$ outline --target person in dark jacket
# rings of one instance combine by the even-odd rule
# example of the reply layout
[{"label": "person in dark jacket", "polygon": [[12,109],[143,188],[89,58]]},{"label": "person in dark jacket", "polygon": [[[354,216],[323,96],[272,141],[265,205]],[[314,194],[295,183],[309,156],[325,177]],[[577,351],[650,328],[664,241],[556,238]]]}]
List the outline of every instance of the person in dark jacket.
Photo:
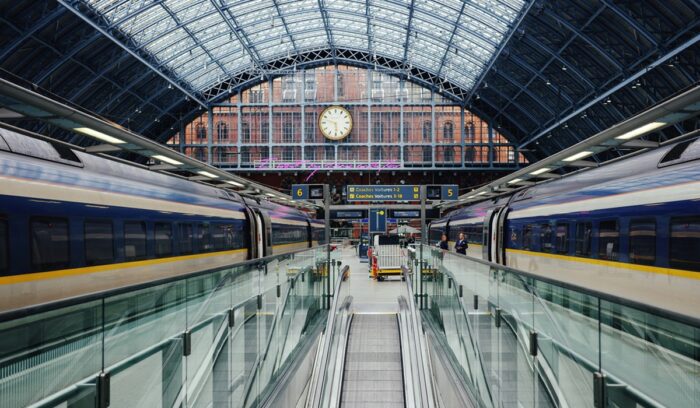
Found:
[{"label": "person in dark jacket", "polygon": [[447,236],[446,234],[442,234],[441,237],[441,239],[438,245],[440,249],[447,250],[449,249],[448,241]]},{"label": "person in dark jacket", "polygon": [[459,235],[459,239],[457,241],[455,245],[455,249],[457,253],[461,254],[466,255],[466,251],[468,247],[468,244],[465,238],[465,234],[464,233],[460,233]]}]

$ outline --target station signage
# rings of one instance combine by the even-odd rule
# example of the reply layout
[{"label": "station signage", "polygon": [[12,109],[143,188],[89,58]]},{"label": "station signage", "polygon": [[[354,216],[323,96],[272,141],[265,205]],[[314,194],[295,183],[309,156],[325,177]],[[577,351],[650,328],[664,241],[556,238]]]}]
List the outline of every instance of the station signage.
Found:
[{"label": "station signage", "polygon": [[367,218],[367,210],[331,210],[331,215],[330,213],[332,219],[362,219]]},{"label": "station signage", "polygon": [[347,188],[347,202],[353,202],[392,201],[420,201],[420,187],[416,185],[349,185]]},{"label": "station signage", "polygon": [[387,213],[386,209],[370,209],[369,220],[369,233],[386,233],[387,219]]},{"label": "station signage", "polygon": [[305,200],[309,199],[314,200],[318,200],[323,199],[323,184],[296,184],[292,185],[291,194],[293,200]]},{"label": "station signage", "polygon": [[459,185],[429,185],[426,189],[426,196],[427,200],[454,201],[458,199],[459,193]]}]

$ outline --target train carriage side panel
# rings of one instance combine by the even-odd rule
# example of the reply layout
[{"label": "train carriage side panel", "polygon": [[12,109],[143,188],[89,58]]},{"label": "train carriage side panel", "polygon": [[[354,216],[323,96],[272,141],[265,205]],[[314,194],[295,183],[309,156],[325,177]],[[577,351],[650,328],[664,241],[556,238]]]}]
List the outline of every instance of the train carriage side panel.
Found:
[{"label": "train carriage side panel", "polygon": [[667,146],[635,157],[531,188],[528,196],[514,198],[508,220],[506,257],[508,265],[522,270],[692,316],[700,315],[700,301],[697,296],[700,286],[700,172],[700,141],[696,140],[688,146],[694,148],[695,155],[668,165],[663,162],[674,146]]}]

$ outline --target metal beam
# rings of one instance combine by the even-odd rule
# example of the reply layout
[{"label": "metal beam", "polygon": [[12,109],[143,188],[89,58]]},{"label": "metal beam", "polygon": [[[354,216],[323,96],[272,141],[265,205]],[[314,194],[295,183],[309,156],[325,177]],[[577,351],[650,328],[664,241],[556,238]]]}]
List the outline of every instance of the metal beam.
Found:
[{"label": "metal beam", "polygon": [[179,82],[155,67],[152,63],[148,61],[115,37],[108,31],[95,22],[72,4],[76,0],[56,0],[62,5],[71,11],[88,24],[112,41],[117,45],[122,48],[147,67],[193,100],[201,105],[201,106],[206,107],[206,103],[189,90],[184,88]]},{"label": "metal beam", "polygon": [[299,50],[293,37],[291,33],[284,17],[281,12],[279,5],[278,0],[272,0],[275,8],[281,21],[284,26],[286,32],[294,49],[295,54],[299,54]]},{"label": "metal beam", "polygon": [[521,149],[538,139],[590,108],[596,104],[605,100],[611,95],[654,69],[658,67],[688,48],[696,44],[700,41],[700,34],[698,34],[687,41],[670,51],[635,73],[626,79],[572,112],[568,115],[540,132],[532,136],[518,146]]},{"label": "metal beam", "polygon": [[67,11],[62,7],[56,7],[56,9],[51,13],[43,17],[39,20],[35,22],[29,30],[20,30],[13,25],[9,26],[21,34],[9,45],[5,47],[0,55],[0,61],[3,61],[16,51],[18,47],[41,30],[61,16]]},{"label": "metal beam", "polygon": [[637,32],[655,47],[659,45],[655,37],[650,33],[641,25],[633,18],[622,10],[616,5],[612,3],[608,0],[600,0],[604,5],[633,28]]},{"label": "metal beam", "polygon": [[244,49],[248,54],[252,61],[262,73],[263,68],[263,64],[262,60],[252,44],[249,40],[246,33],[242,29],[240,25],[233,14],[223,2],[223,0],[211,0],[212,5],[215,7],[220,14],[222,18],[226,23],[231,31],[237,38]]},{"label": "metal beam", "polygon": [[536,2],[536,0],[530,0],[528,4],[521,9],[520,14],[511,27],[494,54],[493,54],[481,73],[473,85],[464,101],[465,103],[469,103],[477,90],[503,51],[509,43],[513,35],[522,23],[532,7]]},{"label": "metal beam", "polygon": [[[506,185],[511,181],[517,179],[528,179],[539,178],[543,175],[532,175],[537,170],[548,168],[547,172],[569,166],[597,166],[597,163],[582,159],[589,158],[629,142],[630,141],[617,138],[652,122],[662,122],[667,126],[698,116],[700,112],[700,86],[696,86],[682,94],[657,105],[623,122],[619,123],[568,148],[555,153],[538,162],[510,174],[460,197],[460,201],[442,206],[447,208],[463,204],[468,201],[479,201],[488,193],[502,185]],[[584,157],[579,156],[583,152],[588,152]],[[659,128],[647,132],[659,131]],[[641,137],[645,134],[641,134],[637,137]],[[574,161],[570,159],[579,159]]]},{"label": "metal beam", "polygon": [[462,1],[462,5],[456,20],[448,41],[447,40],[446,48],[440,63],[436,77],[440,78],[444,66],[448,56],[449,52],[452,47],[454,37],[459,26],[459,22],[464,12],[467,3]]},{"label": "metal beam", "polygon": [[331,50],[332,58],[336,66],[337,64],[337,52],[336,47],[333,40],[333,35],[330,28],[330,24],[327,10],[324,4],[324,0],[317,0],[318,2],[319,8],[322,18],[330,50]]},{"label": "metal beam", "polygon": [[404,54],[402,60],[402,64],[404,67],[408,65],[408,59],[410,44],[410,39],[412,28],[414,9],[415,11],[415,0],[411,0],[409,8],[409,13],[406,32],[406,35],[404,43]]}]

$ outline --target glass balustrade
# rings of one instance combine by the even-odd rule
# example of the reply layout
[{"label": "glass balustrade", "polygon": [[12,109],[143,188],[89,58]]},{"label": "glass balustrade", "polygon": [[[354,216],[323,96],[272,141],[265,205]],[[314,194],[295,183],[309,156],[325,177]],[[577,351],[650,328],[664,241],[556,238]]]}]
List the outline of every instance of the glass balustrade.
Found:
[{"label": "glass balustrade", "polygon": [[119,407],[185,406],[189,407],[222,406],[257,406],[302,345],[316,335],[326,320],[327,310],[323,305],[330,275],[326,273],[328,254],[325,246],[299,252],[271,257],[193,275],[59,304],[41,306],[27,315],[16,314],[0,316],[0,406],[9,408],[18,407],[104,406]]},{"label": "glass balustrade", "polygon": [[423,314],[438,331],[457,365],[463,378],[483,407],[508,405],[588,407],[592,406],[695,407],[700,406],[700,323],[697,319],[668,312],[519,271],[426,246],[418,250],[414,266],[426,297]]}]

